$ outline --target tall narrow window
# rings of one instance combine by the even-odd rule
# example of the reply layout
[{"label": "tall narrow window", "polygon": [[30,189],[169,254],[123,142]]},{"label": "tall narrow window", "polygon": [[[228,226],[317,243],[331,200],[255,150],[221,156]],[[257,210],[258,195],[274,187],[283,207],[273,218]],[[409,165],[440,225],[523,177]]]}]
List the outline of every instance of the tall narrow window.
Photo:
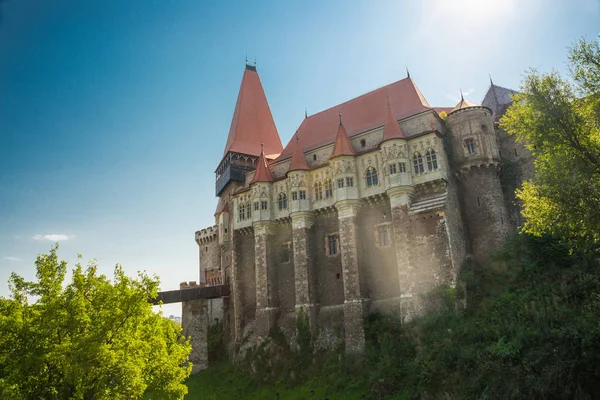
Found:
[{"label": "tall narrow window", "polygon": [[349,187],[353,187],[353,178],[351,177],[346,177],[346,186]]},{"label": "tall narrow window", "polygon": [[436,170],[438,166],[437,161],[437,156],[435,151],[431,149],[426,152],[426,155],[427,167],[429,171]]},{"label": "tall narrow window", "polygon": [[389,233],[388,226],[383,225],[385,226],[378,226],[377,229],[379,246],[380,246],[384,247],[389,245],[390,244],[389,237]]},{"label": "tall narrow window", "polygon": [[337,180],[337,187],[339,188],[343,188],[344,186],[344,180],[345,179],[341,178]]},{"label": "tall narrow window", "polygon": [[399,172],[401,173],[405,173],[406,171],[406,164],[405,162],[401,162],[398,164],[399,168]]},{"label": "tall narrow window", "polygon": [[299,193],[299,199],[301,200],[305,200],[306,198],[306,191],[302,190],[300,190]]},{"label": "tall narrow window", "polygon": [[292,200],[298,200],[298,193],[297,191],[293,191],[292,194]]},{"label": "tall narrow window", "polygon": [[332,256],[338,254],[338,236],[335,234],[331,235],[327,235],[327,255]]},{"label": "tall narrow window", "polygon": [[366,172],[366,182],[368,187],[371,187],[375,185],[378,185],[378,178],[377,171],[374,167],[369,167]]},{"label": "tall narrow window", "polygon": [[395,163],[389,165],[389,169],[390,175],[396,174],[397,172],[397,164]]},{"label": "tall narrow window", "polygon": [[252,212],[251,208],[251,204],[249,203],[247,203],[246,206],[246,219],[251,219]]},{"label": "tall narrow window", "polygon": [[284,193],[280,193],[278,197],[278,206],[279,210],[282,210],[287,209],[287,195]]},{"label": "tall narrow window", "polygon": [[473,139],[469,138],[467,139],[465,139],[464,144],[468,154],[474,154],[475,152],[475,144]]},{"label": "tall narrow window", "polygon": [[266,201],[261,201],[261,210],[267,210],[268,208],[268,202]]},{"label": "tall narrow window", "polygon": [[325,198],[328,199],[332,197],[333,195],[333,186],[332,181],[331,179],[327,179],[325,182]]},{"label": "tall narrow window", "polygon": [[254,210],[257,211],[259,210],[259,204],[258,202],[254,202]]},{"label": "tall narrow window", "polygon": [[415,174],[419,174],[424,172],[423,159],[420,153],[415,153],[413,156],[413,161]]},{"label": "tall narrow window", "polygon": [[244,205],[239,205],[238,208],[238,220],[240,221],[244,221],[245,219],[245,209]]},{"label": "tall narrow window", "polygon": [[315,182],[314,186],[315,200],[322,200],[323,198],[323,186],[321,182]]}]

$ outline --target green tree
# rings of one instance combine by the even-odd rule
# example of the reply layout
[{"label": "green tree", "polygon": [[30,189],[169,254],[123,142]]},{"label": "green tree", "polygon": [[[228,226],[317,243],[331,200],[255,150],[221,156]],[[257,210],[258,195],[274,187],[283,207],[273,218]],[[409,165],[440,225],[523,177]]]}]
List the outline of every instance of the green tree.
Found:
[{"label": "green tree", "polygon": [[600,50],[598,42],[588,42],[582,39],[569,50],[570,69],[573,81],[565,80],[555,71],[545,75],[532,70],[527,74],[519,94],[514,97],[514,102],[500,122],[502,127],[530,149],[535,159],[535,176],[532,181],[524,183],[523,188],[516,193],[523,202],[524,231],[538,236],[546,233],[581,244],[591,245],[596,249],[600,241]]},{"label": "green tree", "polygon": [[13,272],[9,281],[11,298],[0,298],[0,399],[139,399],[145,394],[151,398],[180,399],[188,392],[183,382],[191,373],[191,366],[186,363],[191,348],[188,341],[182,337],[180,326],[153,311],[148,299],[156,297],[159,281],[139,272],[137,279],[128,278],[119,264],[115,267],[113,280],[98,274],[96,262],[90,262],[85,270],[80,263],[74,268],[71,282],[66,285],[67,263],[58,259],[56,245],[46,254],[38,256],[36,263],[37,280],[30,283]]}]

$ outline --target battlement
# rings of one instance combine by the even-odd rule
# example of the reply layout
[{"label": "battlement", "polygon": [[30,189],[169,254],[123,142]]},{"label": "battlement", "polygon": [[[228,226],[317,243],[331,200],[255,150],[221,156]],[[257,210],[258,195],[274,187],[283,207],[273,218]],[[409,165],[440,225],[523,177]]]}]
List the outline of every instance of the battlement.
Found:
[{"label": "battlement", "polygon": [[180,289],[187,289],[197,287],[201,286],[195,281],[184,282],[186,281],[180,283]]},{"label": "battlement", "polygon": [[195,235],[195,239],[198,244],[205,244],[214,242],[218,240],[218,229],[217,225],[213,225],[215,226],[208,227],[196,232]]}]

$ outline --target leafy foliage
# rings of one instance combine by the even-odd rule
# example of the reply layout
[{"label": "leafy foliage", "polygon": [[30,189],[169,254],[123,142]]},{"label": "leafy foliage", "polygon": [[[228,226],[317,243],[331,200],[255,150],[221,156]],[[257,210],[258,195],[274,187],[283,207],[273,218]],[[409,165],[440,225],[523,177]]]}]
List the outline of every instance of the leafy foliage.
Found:
[{"label": "leafy foliage", "polygon": [[37,280],[30,283],[13,272],[9,282],[12,298],[0,298],[0,398],[12,399],[138,399],[146,392],[150,398],[181,399],[188,390],[182,381],[190,374],[191,366],[185,366],[191,347],[182,336],[180,326],[153,312],[148,300],[156,297],[159,281],[141,273],[134,279],[127,277],[120,266],[116,266],[112,283],[106,276],[97,274],[97,265],[92,261],[85,270],[79,263],[73,271],[72,281],[65,285],[67,263],[58,259],[56,245],[49,254],[39,255],[36,262]]},{"label": "leafy foliage", "polygon": [[530,182],[526,182],[516,195],[523,201],[524,231],[536,235],[549,233],[572,242],[594,247],[600,242],[600,43],[582,40],[570,49],[570,68],[575,82],[562,79],[558,73],[541,74],[534,70],[530,71],[522,84],[521,93],[514,97],[514,102],[500,122],[501,126],[510,134],[516,135],[517,140],[527,145],[535,157],[535,178]]}]

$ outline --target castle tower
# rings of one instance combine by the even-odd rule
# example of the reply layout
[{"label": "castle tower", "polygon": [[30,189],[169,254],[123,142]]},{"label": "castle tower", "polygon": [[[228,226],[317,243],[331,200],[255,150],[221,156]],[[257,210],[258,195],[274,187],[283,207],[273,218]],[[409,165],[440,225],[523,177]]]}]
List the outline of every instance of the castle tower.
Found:
[{"label": "castle tower", "polygon": [[290,182],[291,198],[290,216],[292,220],[292,240],[294,267],[295,293],[295,305],[297,316],[307,316],[311,330],[315,333],[317,326],[317,287],[315,265],[311,238],[314,234],[313,228],[315,220],[314,213],[310,209],[310,204],[307,194],[309,183],[309,166],[299,142],[299,133],[296,132],[293,142],[294,148],[287,176]]},{"label": "castle tower", "polygon": [[491,251],[500,247],[506,234],[509,230],[508,214],[505,205],[500,178],[501,161],[493,123],[491,110],[461,98],[461,100],[448,115],[447,123],[451,133],[452,148],[456,172],[458,177],[464,212],[468,228],[471,250],[475,261],[481,265],[486,261]]},{"label": "castle tower", "polygon": [[[411,167],[407,139],[394,116],[393,111],[388,101],[386,112],[386,123],[384,127],[383,138],[379,146],[387,173],[385,175],[386,192],[390,201],[391,214],[399,282],[400,296],[409,294],[411,278],[411,254],[409,248],[412,234],[409,213],[411,198],[414,192],[414,188],[410,171]],[[405,309],[410,309],[412,305],[400,304],[400,315],[403,319],[407,313]]]},{"label": "castle tower", "polygon": [[[247,173],[258,169],[263,172],[255,174],[253,186],[259,190],[259,195],[247,210],[248,214],[252,213],[257,225],[264,231],[261,221],[266,219],[271,209],[271,204],[267,202],[268,210],[260,210],[261,202],[270,200],[260,196],[265,186],[269,188],[269,182],[263,182],[264,173],[271,174],[266,163],[267,158],[275,158],[283,149],[256,67],[246,64],[241,83],[222,159],[215,171],[216,176],[215,191],[219,199],[215,215],[216,223],[216,240],[212,243],[214,247],[204,245],[204,253],[201,246],[200,259],[201,269],[211,261],[213,254],[218,253],[223,283],[231,284],[232,296],[224,301],[224,330],[231,335],[227,339],[231,348],[242,337],[242,304],[241,300],[242,276],[236,254],[235,249],[238,244],[233,229],[233,221],[237,217],[231,195],[245,183]],[[250,208],[257,206],[258,210],[253,212]]]},{"label": "castle tower", "polygon": [[350,353],[363,353],[365,344],[364,328],[362,324],[363,314],[363,300],[360,285],[358,252],[357,245],[358,231],[357,216],[361,203],[358,193],[358,183],[356,173],[355,151],[349,139],[340,114],[340,120],[332,153],[330,158],[336,190],[336,199],[335,208],[337,209],[342,268],[342,274],[344,289],[344,328],[346,351]]}]

